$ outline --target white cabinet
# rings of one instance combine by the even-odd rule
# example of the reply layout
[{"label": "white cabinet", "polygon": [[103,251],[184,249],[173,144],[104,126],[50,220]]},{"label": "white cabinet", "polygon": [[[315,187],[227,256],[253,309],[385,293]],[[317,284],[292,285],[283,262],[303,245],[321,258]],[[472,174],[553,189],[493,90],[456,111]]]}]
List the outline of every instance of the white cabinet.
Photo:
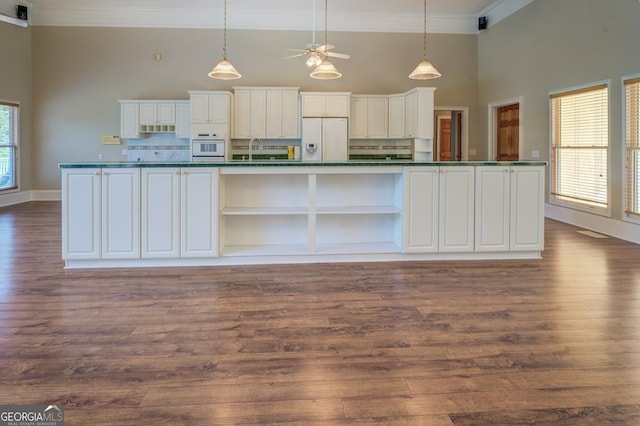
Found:
[{"label": "white cabinet", "polygon": [[256,87],[234,87],[234,114],[233,137],[239,139],[248,139],[253,137],[273,139],[294,139],[299,138],[298,97],[298,88]]},{"label": "white cabinet", "polygon": [[540,251],[544,248],[543,222],[544,218],[544,167],[536,166],[477,166],[476,171],[476,215],[475,248],[477,252]]},{"label": "white cabinet", "polygon": [[139,102],[125,101],[120,100],[121,108],[121,118],[120,122],[121,126],[120,135],[122,139],[135,139],[140,137],[139,132]]},{"label": "white cabinet", "polygon": [[154,168],[142,168],[142,176],[141,195],[142,199],[141,208],[142,216],[141,243],[141,258],[175,258],[180,256],[180,177],[178,168]]},{"label": "white cabinet", "polygon": [[142,170],[142,223],[141,237],[142,241],[142,258],[208,258],[217,256],[218,251],[217,230],[217,168],[188,168],[147,168]]},{"label": "white cabinet", "polygon": [[230,123],[231,92],[223,91],[189,91],[190,97],[190,123],[209,123],[226,124]]},{"label": "white cabinet", "polygon": [[474,252],[474,207],[475,191],[474,180],[475,171],[473,166],[462,166],[446,167],[440,166],[439,189],[439,252]]},{"label": "white cabinet", "polygon": [[180,177],[181,185],[181,257],[186,258],[205,258],[218,256],[218,168],[197,168],[182,168]]},{"label": "white cabinet", "polygon": [[390,95],[388,100],[389,106],[388,133],[388,137],[392,139],[406,138],[406,125],[405,120],[406,96],[404,95]]},{"label": "white cabinet", "polygon": [[140,252],[140,168],[108,168],[102,169],[101,186],[101,247],[102,259],[139,259]]},{"label": "white cabinet", "polygon": [[350,115],[350,137],[356,139],[368,138],[369,139],[384,139],[388,137],[388,97],[384,96],[370,96],[360,95],[351,97]]},{"label": "white cabinet", "polygon": [[153,102],[141,101],[139,105],[140,111],[139,121],[141,125],[171,124],[175,125],[175,103],[171,102]]},{"label": "white cabinet", "polygon": [[511,211],[510,218],[510,251],[542,251],[544,247],[544,166],[511,166],[510,173],[510,207]]},{"label": "white cabinet", "polygon": [[406,167],[404,173],[404,252],[433,253],[438,251],[439,178],[439,167]]},{"label": "white cabinet", "polygon": [[291,139],[298,139],[300,135],[298,88],[293,89],[275,89],[267,90],[266,95],[266,138],[272,139],[276,138]]},{"label": "white cabinet", "polygon": [[188,101],[183,102],[176,102],[176,125],[175,130],[176,134],[176,138],[181,138],[186,139],[190,138],[190,105]]},{"label": "white cabinet", "polygon": [[302,117],[349,117],[350,92],[301,92],[302,106]]},{"label": "white cabinet", "polygon": [[405,114],[406,136],[410,138],[433,139],[434,124],[434,94],[435,88],[415,88],[406,93],[405,102]]},{"label": "white cabinet", "polygon": [[101,216],[100,212],[101,198],[101,171],[97,168],[81,168],[77,169],[62,169],[62,259],[67,260],[90,259],[99,259],[101,254],[100,238],[101,234]]}]

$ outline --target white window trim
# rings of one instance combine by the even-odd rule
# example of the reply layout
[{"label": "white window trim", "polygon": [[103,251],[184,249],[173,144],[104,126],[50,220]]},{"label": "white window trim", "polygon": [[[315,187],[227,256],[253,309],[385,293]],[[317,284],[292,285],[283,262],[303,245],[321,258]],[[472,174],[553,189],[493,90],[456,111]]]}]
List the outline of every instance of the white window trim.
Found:
[{"label": "white window trim", "polygon": [[18,101],[9,100],[0,98],[0,101],[7,103],[14,104],[18,106],[18,125],[16,131],[17,146],[16,147],[15,169],[16,177],[16,188],[8,189],[0,191],[0,197],[10,194],[13,194],[21,191],[20,172],[20,162],[21,140],[21,134],[20,129],[22,125],[21,112],[22,112],[21,103]]},{"label": "white window trim", "polygon": [[561,89],[549,92],[548,98],[548,104],[549,157],[549,184],[551,181],[551,175],[553,172],[551,169],[551,156],[553,152],[552,127],[552,96],[576,90],[581,90],[600,85],[606,85],[608,94],[607,111],[607,118],[609,126],[607,145],[607,208],[590,207],[589,206],[557,199],[552,193],[552,187],[550,183],[548,186],[548,191],[549,203],[558,206],[581,211],[606,217],[612,217],[611,198],[611,170],[612,165],[611,144],[611,79],[607,79]]},{"label": "white window trim", "polygon": [[626,106],[626,88],[624,82],[631,79],[640,78],[640,73],[639,73],[622,76],[620,81],[621,91],[621,126],[622,130],[621,163],[622,197],[621,198],[621,213],[623,221],[636,224],[640,224],[640,217],[633,215],[628,215],[625,213],[627,205],[626,204],[627,185],[626,172],[626,153],[627,149],[626,145],[627,135],[627,128],[626,117],[627,113]]}]

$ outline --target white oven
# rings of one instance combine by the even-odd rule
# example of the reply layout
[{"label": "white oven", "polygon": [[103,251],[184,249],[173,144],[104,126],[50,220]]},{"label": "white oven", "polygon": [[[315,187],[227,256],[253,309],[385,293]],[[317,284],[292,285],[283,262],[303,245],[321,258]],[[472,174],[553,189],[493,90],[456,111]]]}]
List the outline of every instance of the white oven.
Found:
[{"label": "white oven", "polygon": [[201,162],[224,161],[225,151],[225,141],[224,136],[213,133],[203,134],[194,135],[194,137],[191,141],[191,154],[192,161]]}]

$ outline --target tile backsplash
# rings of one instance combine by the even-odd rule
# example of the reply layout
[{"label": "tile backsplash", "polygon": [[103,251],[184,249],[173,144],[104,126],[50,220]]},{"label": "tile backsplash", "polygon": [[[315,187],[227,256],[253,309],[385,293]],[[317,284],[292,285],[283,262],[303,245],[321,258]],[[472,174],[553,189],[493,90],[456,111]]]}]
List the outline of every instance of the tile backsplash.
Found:
[{"label": "tile backsplash", "polygon": [[128,140],[127,155],[127,161],[159,162],[166,161],[190,161],[190,152],[189,139],[180,139],[176,138],[174,133],[149,133],[146,137],[139,139],[132,139]]}]

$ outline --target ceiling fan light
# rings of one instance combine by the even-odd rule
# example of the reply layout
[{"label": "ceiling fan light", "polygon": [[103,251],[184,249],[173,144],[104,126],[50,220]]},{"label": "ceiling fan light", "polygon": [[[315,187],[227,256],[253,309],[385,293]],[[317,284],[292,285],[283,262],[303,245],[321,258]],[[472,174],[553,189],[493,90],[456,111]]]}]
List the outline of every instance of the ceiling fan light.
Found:
[{"label": "ceiling fan light", "polygon": [[312,53],[306,62],[307,67],[316,67],[322,63],[322,60],[318,54],[314,53]]},{"label": "ceiling fan light", "polygon": [[312,71],[310,75],[312,78],[325,80],[330,79],[335,79],[339,78],[343,75],[338,72],[334,65],[327,59],[325,59]]},{"label": "ceiling fan light", "polygon": [[216,65],[208,75],[209,77],[219,79],[226,80],[237,79],[241,78],[241,75],[229,61],[225,59],[223,59]]},{"label": "ceiling fan light", "polygon": [[417,66],[409,76],[409,78],[413,79],[420,80],[432,79],[441,77],[441,73],[428,61],[424,58]]}]

